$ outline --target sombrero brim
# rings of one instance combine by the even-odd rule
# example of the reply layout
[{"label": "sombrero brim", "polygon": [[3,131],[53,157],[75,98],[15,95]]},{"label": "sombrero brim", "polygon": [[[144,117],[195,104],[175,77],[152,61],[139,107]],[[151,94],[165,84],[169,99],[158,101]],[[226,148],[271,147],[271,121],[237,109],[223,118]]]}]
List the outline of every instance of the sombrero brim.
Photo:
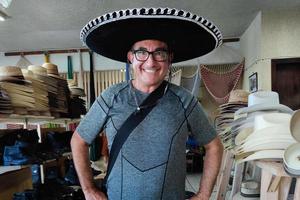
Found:
[{"label": "sombrero brim", "polygon": [[173,63],[192,59],[204,55],[212,51],[222,43],[222,35],[216,26],[211,22],[204,18],[182,10],[166,8],[138,8],[136,9],[129,9],[117,11],[100,16],[89,22],[82,30],[80,36],[82,41],[93,51],[99,54],[112,59],[123,62],[127,62],[127,53],[135,42],[147,39],[154,39],[166,42],[172,50],[174,54]]}]

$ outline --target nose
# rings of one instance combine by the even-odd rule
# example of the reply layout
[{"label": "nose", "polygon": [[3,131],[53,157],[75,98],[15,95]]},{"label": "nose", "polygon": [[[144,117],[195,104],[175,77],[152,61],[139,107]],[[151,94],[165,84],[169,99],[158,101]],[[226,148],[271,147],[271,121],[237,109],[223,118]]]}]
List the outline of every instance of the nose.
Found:
[{"label": "nose", "polygon": [[150,54],[147,60],[145,61],[144,62],[145,65],[149,67],[153,67],[155,62],[156,62],[153,57],[153,54]]}]

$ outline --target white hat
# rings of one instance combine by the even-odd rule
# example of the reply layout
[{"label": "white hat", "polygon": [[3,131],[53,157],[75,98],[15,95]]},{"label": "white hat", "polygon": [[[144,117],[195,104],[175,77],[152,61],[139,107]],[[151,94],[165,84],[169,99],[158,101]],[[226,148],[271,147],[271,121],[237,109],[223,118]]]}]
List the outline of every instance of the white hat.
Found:
[{"label": "white hat", "polygon": [[255,197],[259,197],[260,195],[260,183],[256,181],[252,180],[245,180],[247,181],[243,181],[241,185],[241,195],[244,197],[252,198]]},{"label": "white hat", "polygon": [[282,160],[284,156],[284,150],[263,150],[261,151],[257,151],[250,155],[244,158],[240,158],[236,160],[236,163],[240,163],[253,160],[262,160],[260,159],[267,160],[277,160],[282,161]]},{"label": "white hat", "polygon": [[299,142],[300,142],[300,110],[298,110],[294,112],[291,118],[290,125],[290,130],[292,135],[295,139],[296,140]]},{"label": "white hat", "polygon": [[235,147],[236,154],[241,154],[241,153],[258,151],[263,150],[274,149],[272,150],[280,149],[284,150],[290,145],[296,142],[292,136],[289,129],[289,125],[291,117],[291,114],[281,113],[270,113],[266,114],[260,115],[255,116],[254,123],[254,131],[243,141],[238,142],[242,145]]},{"label": "white hat", "polygon": [[250,113],[255,111],[264,110],[277,110],[284,113],[288,113],[292,114],[293,112],[293,110],[286,106],[279,103],[279,96],[277,92],[271,91],[258,91],[254,93],[251,93],[248,97],[248,107],[239,109],[240,110],[236,111],[236,115],[239,115],[245,113]]},{"label": "white hat", "polygon": [[300,175],[300,143],[296,143],[291,145],[285,150],[284,155],[284,160],[285,170],[289,173],[295,175]]},{"label": "white hat", "polygon": [[300,174],[300,127],[300,110],[298,110],[294,112],[291,118],[289,126],[292,137],[296,140],[297,140],[298,143],[293,144],[288,147],[285,151],[284,156],[284,168],[287,173],[293,175],[299,176]]}]

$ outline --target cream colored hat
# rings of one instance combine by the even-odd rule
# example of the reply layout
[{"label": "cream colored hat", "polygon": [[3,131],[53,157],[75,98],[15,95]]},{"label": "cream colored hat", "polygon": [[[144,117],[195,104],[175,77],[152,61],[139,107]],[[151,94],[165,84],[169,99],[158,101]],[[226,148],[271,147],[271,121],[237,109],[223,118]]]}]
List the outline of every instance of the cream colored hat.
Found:
[{"label": "cream colored hat", "polygon": [[284,161],[285,169],[288,173],[299,176],[300,174],[300,143],[296,143],[292,145],[291,145],[285,150],[284,155]]},{"label": "cream colored hat", "polygon": [[238,154],[248,152],[261,150],[274,149],[286,149],[290,145],[296,142],[292,137],[289,129],[289,125],[291,117],[291,114],[281,113],[270,113],[266,114],[255,116],[254,123],[254,130],[244,141],[240,141],[241,146],[237,147],[236,151]]},{"label": "cream colored hat", "polygon": [[300,110],[296,110],[293,114],[291,118],[290,126],[290,130],[292,135],[295,139],[296,140],[299,142],[300,142]]},{"label": "cream colored hat", "polygon": [[258,92],[251,93],[248,97],[248,107],[239,109],[240,110],[236,111],[236,115],[239,115],[245,113],[249,113],[261,110],[277,110],[284,113],[288,113],[292,114],[293,112],[293,110],[286,106],[279,103],[279,96],[277,92],[271,91],[256,91]]}]

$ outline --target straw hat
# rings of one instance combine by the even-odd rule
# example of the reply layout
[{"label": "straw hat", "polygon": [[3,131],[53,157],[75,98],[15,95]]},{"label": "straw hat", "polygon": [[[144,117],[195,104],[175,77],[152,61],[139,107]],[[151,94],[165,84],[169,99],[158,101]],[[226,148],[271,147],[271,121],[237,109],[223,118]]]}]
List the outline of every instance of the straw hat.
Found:
[{"label": "straw hat", "polygon": [[258,91],[254,93],[251,93],[248,97],[248,107],[239,109],[240,110],[236,111],[236,115],[239,115],[245,113],[249,113],[257,111],[268,110],[277,110],[281,112],[293,114],[293,110],[286,106],[279,103],[279,96],[277,92],[269,91]]},{"label": "straw hat", "polygon": [[0,81],[3,82],[9,82],[22,83],[26,83],[29,82],[25,80],[22,73],[21,68],[14,66],[0,66]]},{"label": "straw hat", "polygon": [[80,36],[81,40],[93,51],[101,55],[118,61],[127,62],[127,53],[135,42],[150,39],[154,39],[166,42],[173,52],[174,56],[173,62],[179,62],[199,57],[212,51],[222,44],[222,35],[218,28],[210,21],[202,17],[183,10],[172,8],[135,8],[116,11],[102,15],[92,20],[85,25],[81,31]]},{"label": "straw hat", "polygon": [[50,63],[45,63],[41,66],[44,67],[47,71],[47,75],[53,77],[60,79],[65,79],[61,77],[60,78],[57,65]]},{"label": "straw hat", "polygon": [[4,76],[15,77],[19,78],[20,76],[22,79],[23,75],[22,72],[20,68],[15,66],[1,66],[0,69],[0,76]]},{"label": "straw hat", "polygon": [[248,101],[249,92],[244,90],[238,89],[236,90],[232,90],[230,93],[230,94],[229,98],[228,103],[237,103],[235,102],[247,103]]},{"label": "straw hat", "polygon": [[47,76],[47,69],[43,67],[36,65],[29,65],[27,69],[30,71],[32,71],[34,74],[43,76]]}]

